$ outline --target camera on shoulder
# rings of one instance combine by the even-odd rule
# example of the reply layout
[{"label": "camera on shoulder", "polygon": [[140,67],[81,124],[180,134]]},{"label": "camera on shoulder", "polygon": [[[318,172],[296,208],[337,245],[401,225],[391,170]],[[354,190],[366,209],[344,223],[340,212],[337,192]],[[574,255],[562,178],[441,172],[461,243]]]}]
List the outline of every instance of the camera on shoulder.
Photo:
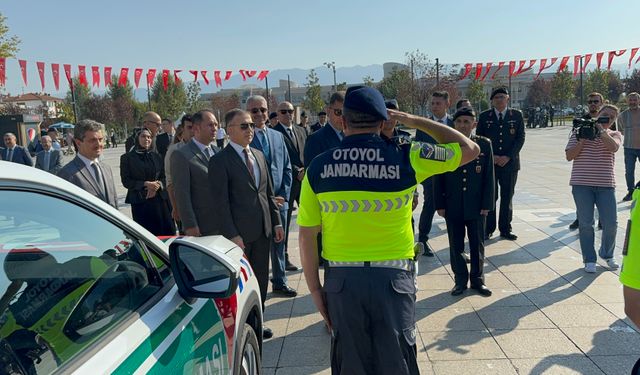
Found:
[{"label": "camera on shoulder", "polygon": [[596,119],[590,118],[573,118],[573,128],[575,132],[577,140],[584,139],[589,140],[593,140],[599,136],[600,132],[596,126],[596,124],[604,124],[609,122],[609,117],[600,117]]}]

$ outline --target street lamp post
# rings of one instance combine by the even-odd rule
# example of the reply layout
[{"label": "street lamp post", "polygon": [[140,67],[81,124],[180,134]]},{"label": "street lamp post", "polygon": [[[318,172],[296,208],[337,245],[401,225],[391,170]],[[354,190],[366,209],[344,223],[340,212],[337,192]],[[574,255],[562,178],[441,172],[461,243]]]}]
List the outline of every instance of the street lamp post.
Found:
[{"label": "street lamp post", "polygon": [[335,92],[337,89],[336,73],[335,62],[331,61],[333,62],[326,62],[322,64],[326,66],[326,67],[332,69],[333,73],[333,79],[334,83],[333,88]]}]

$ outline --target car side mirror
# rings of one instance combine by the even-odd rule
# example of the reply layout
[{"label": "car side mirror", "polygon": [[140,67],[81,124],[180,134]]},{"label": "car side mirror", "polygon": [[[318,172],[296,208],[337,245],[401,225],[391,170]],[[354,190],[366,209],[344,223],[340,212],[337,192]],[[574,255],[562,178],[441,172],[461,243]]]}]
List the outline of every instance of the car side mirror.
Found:
[{"label": "car side mirror", "polygon": [[198,298],[208,298],[213,299],[226,298],[234,294],[238,285],[240,270],[224,253],[218,253],[198,244],[185,241],[174,241],[170,246],[169,252],[172,271],[180,294],[187,302],[192,303]]}]

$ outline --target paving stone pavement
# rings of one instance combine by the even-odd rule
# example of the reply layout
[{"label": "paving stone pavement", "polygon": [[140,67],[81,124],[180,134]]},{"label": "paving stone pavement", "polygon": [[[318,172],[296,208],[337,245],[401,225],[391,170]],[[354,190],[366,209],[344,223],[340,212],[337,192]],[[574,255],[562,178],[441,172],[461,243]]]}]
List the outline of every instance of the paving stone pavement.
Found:
[{"label": "paving stone pavement", "polygon": [[[622,291],[617,272],[610,272],[600,260],[597,274],[587,274],[583,271],[577,231],[568,231],[568,225],[575,219],[575,208],[568,183],[571,164],[565,160],[564,149],[570,129],[566,126],[528,130],[521,156],[523,168],[520,172],[514,202],[513,231],[520,237],[515,242],[492,238],[486,245],[486,285],[494,291],[493,296],[484,298],[468,290],[461,296],[453,297],[448,294],[453,282],[449,261],[445,221],[436,215],[430,241],[436,252],[434,258],[420,257],[416,316],[419,335],[418,356],[421,374],[628,374],[640,354],[640,332],[625,316]],[[290,285],[298,290],[299,296],[291,299],[270,297],[266,303],[265,324],[274,330],[274,338],[264,341],[263,368],[266,375],[330,374],[330,338],[312,302],[301,272],[288,273]],[[618,151],[616,163],[618,214],[618,230],[615,257],[620,261],[630,203],[619,202],[625,194],[623,152]],[[105,159],[114,169],[114,176],[119,176],[119,156],[124,148],[106,149]],[[290,251],[293,263],[300,264],[297,244],[298,228],[292,224]],[[123,203],[125,190],[118,186],[122,212],[130,213]],[[417,222],[420,209],[413,212]],[[598,245],[600,233],[596,232]]]}]

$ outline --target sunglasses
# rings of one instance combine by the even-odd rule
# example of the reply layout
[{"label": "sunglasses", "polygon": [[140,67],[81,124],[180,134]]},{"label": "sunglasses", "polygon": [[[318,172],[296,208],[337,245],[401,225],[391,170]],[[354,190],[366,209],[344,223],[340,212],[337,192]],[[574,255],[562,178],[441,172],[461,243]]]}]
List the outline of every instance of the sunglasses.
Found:
[{"label": "sunglasses", "polygon": [[335,116],[342,116],[343,112],[342,109],[333,109],[333,112]]},{"label": "sunglasses", "polygon": [[597,104],[601,102],[598,100],[588,100],[587,103],[590,104]]},{"label": "sunglasses", "polygon": [[250,128],[253,129],[255,128],[255,124],[253,123],[241,123],[239,125],[242,130],[246,130]]},{"label": "sunglasses", "polygon": [[266,108],[263,107],[259,108],[252,108],[251,111],[252,114],[256,114],[260,112],[261,113],[265,113],[269,110]]},{"label": "sunglasses", "polygon": [[284,115],[285,114],[293,114],[294,110],[288,109],[290,110],[280,110],[279,112]]}]

